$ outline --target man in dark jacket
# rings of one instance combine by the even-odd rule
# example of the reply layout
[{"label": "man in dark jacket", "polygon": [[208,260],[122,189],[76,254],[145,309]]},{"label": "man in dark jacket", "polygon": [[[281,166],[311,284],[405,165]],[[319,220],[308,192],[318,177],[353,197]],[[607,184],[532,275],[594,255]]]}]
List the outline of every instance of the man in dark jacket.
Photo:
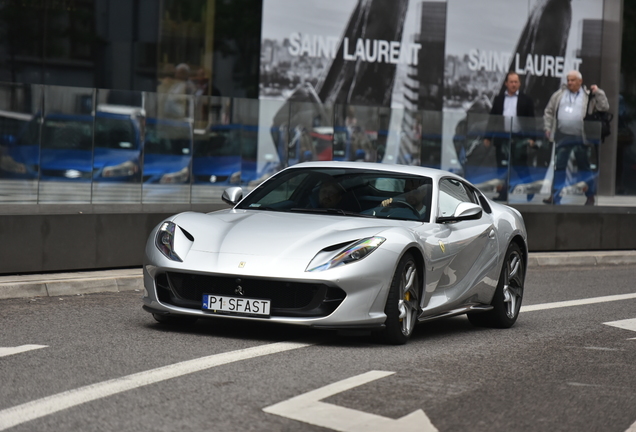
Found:
[{"label": "man in dark jacket", "polygon": [[[536,142],[533,138],[534,126],[527,121],[523,122],[518,119],[519,117],[534,118],[534,103],[528,96],[519,90],[521,84],[519,75],[514,72],[509,72],[504,83],[506,89],[494,98],[487,129],[486,140],[487,145],[492,139],[495,149],[498,169],[508,168],[510,160],[521,168],[520,177],[525,175],[523,170],[527,165],[527,146],[535,146]],[[508,186],[505,181],[503,186],[495,200],[507,200]]]}]

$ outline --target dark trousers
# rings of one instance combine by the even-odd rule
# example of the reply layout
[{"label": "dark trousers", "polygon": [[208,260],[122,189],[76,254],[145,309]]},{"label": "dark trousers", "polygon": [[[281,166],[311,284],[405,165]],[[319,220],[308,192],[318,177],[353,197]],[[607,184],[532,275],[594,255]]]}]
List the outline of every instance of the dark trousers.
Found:
[{"label": "dark trousers", "polygon": [[585,194],[587,197],[594,196],[596,192],[596,173],[591,170],[588,152],[589,148],[585,143],[581,136],[573,135],[569,135],[558,133],[556,137],[554,179],[552,189],[554,202],[557,203],[561,200],[560,194],[562,190],[566,185],[566,174],[567,166],[571,153],[574,153],[575,158],[577,165],[576,181],[585,181],[587,188]]}]

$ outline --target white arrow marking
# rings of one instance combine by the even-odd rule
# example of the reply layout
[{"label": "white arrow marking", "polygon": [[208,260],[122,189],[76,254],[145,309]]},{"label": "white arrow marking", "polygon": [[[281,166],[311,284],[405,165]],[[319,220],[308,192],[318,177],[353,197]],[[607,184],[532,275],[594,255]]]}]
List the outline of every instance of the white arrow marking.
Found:
[{"label": "white arrow marking", "polygon": [[395,372],[377,371],[372,371],[340,381],[281,402],[263,409],[265,412],[326,428],[342,432],[358,432],[405,431],[432,432],[437,430],[426,415],[421,409],[413,412],[397,420],[348,408],[338,406],[319,401],[330,396],[393,374]]},{"label": "white arrow marking", "polygon": [[0,357],[12,355],[20,353],[43,348],[48,347],[44,345],[36,345],[30,344],[32,345],[23,345],[15,347],[0,347]]},{"label": "white arrow marking", "polygon": [[186,361],[90,385],[56,394],[6,409],[0,411],[0,432],[23,423],[89,402],[141,387],[219,366],[240,361],[288,351],[310,346],[310,344],[291,342],[278,342],[209,356]]},{"label": "white arrow marking", "polygon": [[[623,320],[603,323],[603,324],[623,329],[634,331],[636,331],[636,319],[625,319],[627,320]],[[636,338],[629,338],[632,339],[636,339]]]}]

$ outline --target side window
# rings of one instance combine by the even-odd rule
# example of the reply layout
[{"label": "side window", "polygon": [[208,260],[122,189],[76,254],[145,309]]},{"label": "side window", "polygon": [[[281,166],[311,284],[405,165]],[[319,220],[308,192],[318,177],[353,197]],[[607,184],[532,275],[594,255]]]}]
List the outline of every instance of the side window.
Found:
[{"label": "side window", "polygon": [[468,190],[467,186],[463,182],[450,178],[443,178],[439,184],[439,216],[447,217],[453,215],[457,206],[463,202],[475,203],[476,198],[473,192]]},{"label": "side window", "polygon": [[471,187],[470,188],[470,189],[473,193],[475,195],[476,199],[474,202],[480,205],[486,213],[491,214],[492,210],[486,199],[481,193],[480,191],[475,188]]}]

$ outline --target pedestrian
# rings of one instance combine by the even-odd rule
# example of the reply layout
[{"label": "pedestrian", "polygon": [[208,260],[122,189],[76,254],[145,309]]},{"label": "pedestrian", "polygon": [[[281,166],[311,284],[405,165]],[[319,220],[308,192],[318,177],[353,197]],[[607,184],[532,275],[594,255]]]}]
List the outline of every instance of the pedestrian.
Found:
[{"label": "pedestrian", "polygon": [[584,187],[586,198],[585,205],[594,205],[594,198],[596,191],[596,175],[592,172],[589,157],[589,151],[593,143],[590,137],[586,137],[584,126],[584,120],[587,115],[597,111],[605,112],[610,108],[605,92],[596,85],[591,85],[589,91],[583,84],[583,77],[579,71],[573,70],[567,74],[567,83],[552,95],[544,111],[544,124],[545,136],[551,141],[555,143],[555,154],[554,177],[550,196],[542,201],[547,204],[559,204],[561,200],[561,194],[566,182],[566,170],[571,154],[574,154],[577,166],[578,181],[586,183]]}]

